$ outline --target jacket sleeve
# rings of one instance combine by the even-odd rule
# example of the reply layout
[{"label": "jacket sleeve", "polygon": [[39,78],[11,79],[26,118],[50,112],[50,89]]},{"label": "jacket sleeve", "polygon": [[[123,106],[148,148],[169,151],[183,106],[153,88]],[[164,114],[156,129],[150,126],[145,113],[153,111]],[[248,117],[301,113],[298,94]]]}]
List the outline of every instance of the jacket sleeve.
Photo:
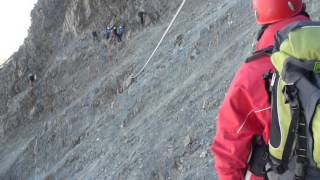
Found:
[{"label": "jacket sleeve", "polygon": [[236,76],[231,85],[218,114],[217,123],[217,129],[213,144],[212,143],[211,150],[214,155],[216,171],[220,180],[243,180],[248,166],[247,162],[250,156],[252,139],[255,134],[262,134],[262,129],[255,117],[253,102],[251,95],[246,88],[248,79],[242,75],[240,70]]}]

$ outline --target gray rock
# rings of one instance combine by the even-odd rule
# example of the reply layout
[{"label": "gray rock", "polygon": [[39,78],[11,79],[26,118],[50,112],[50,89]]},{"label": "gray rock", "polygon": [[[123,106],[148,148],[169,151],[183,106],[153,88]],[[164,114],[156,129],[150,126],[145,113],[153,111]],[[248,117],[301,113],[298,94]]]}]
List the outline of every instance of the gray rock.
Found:
[{"label": "gray rock", "polygon": [[[140,76],[132,82],[129,75],[140,70],[158,42],[181,2],[180,0],[105,0],[39,0],[31,13],[32,21],[28,36],[21,47],[0,68],[0,179],[104,179],[108,180],[121,179],[131,180],[150,179],[217,179],[213,167],[214,162],[211,156],[203,152],[215,132],[215,118],[220,104],[235,72],[251,50],[253,35],[258,29],[254,22],[253,14],[250,10],[250,1],[234,0],[215,0],[212,4],[205,0],[188,1],[155,56]],[[92,41],[91,31],[101,32],[105,26],[122,23],[127,28],[122,43],[104,39],[99,32],[99,41]],[[319,1],[309,1],[308,8],[312,10],[311,15],[320,14]],[[139,21],[137,14],[142,9],[146,14],[144,27]],[[31,73],[37,73],[37,80],[30,86],[27,76]]]}]

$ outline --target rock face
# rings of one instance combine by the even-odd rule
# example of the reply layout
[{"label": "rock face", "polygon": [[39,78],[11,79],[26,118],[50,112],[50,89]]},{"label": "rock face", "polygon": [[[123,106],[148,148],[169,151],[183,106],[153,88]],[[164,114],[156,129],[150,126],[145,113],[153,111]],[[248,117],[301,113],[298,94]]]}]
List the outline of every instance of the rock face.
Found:
[{"label": "rock face", "polygon": [[[232,1],[222,0],[209,1],[203,0],[187,2],[180,15],[153,59],[142,74],[133,82],[128,81],[129,76],[141,68],[159,40],[181,2],[177,0],[81,0],[39,0],[31,13],[32,21],[28,36],[18,51],[0,68],[0,179],[137,179],[216,179],[212,158],[209,154],[209,148],[215,129],[215,117],[220,103],[236,70],[250,52],[257,27],[250,11],[250,1],[236,0]],[[123,24],[127,29],[122,43],[106,40],[102,33],[105,26]],[[320,2],[308,0],[308,7],[315,16],[319,12]],[[98,40],[92,40],[91,31],[97,31]],[[37,76],[34,82],[29,81],[29,74]],[[140,21],[139,12],[143,12],[144,24]]]}]

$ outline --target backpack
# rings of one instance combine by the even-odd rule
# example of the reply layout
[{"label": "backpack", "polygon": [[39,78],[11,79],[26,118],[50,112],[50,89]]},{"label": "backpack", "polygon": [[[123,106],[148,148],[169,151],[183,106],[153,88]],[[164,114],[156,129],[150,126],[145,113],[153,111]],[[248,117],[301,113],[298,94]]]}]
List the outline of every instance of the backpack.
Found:
[{"label": "backpack", "polygon": [[273,171],[281,175],[288,170],[288,165],[290,161],[295,161],[295,179],[304,179],[309,174],[317,174],[316,177],[320,177],[320,22],[302,21],[289,25],[277,33],[275,37],[275,42],[272,52],[270,47],[256,53],[251,57],[247,59],[247,62],[251,61],[262,55],[271,54],[271,60],[277,72],[272,73],[268,72],[264,77],[266,81],[266,88],[270,97],[272,118],[270,128],[270,142],[267,143],[268,162],[271,167],[268,171]]},{"label": "backpack", "polygon": [[120,35],[124,33],[124,27],[123,26],[119,26],[117,29],[117,34]]},{"label": "backpack", "polygon": [[296,159],[296,177],[304,177],[306,169],[310,167],[320,169],[320,75],[320,22],[302,21],[289,25],[277,33],[271,60],[277,71],[273,75],[270,88],[271,93],[272,118],[270,132],[269,153],[272,165],[276,171],[281,174],[286,170],[289,162],[294,156]]}]

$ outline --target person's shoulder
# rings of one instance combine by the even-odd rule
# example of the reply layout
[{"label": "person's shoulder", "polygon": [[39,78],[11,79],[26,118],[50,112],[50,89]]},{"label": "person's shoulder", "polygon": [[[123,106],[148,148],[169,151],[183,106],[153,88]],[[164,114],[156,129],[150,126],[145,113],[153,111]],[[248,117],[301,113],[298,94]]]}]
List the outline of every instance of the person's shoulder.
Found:
[{"label": "person's shoulder", "polygon": [[254,73],[263,72],[270,69],[271,67],[273,70],[273,66],[271,62],[270,56],[266,55],[259,57],[251,61],[243,63],[243,65],[241,67],[246,71],[251,72],[249,73]]},{"label": "person's shoulder", "polygon": [[247,89],[249,87],[253,86],[257,83],[263,80],[263,75],[271,70],[272,72],[274,69],[274,67],[271,62],[269,56],[262,56],[264,57],[260,57],[253,61],[251,61],[247,63],[243,63],[238,70],[236,74],[234,79],[235,83],[236,84],[243,87]]}]

